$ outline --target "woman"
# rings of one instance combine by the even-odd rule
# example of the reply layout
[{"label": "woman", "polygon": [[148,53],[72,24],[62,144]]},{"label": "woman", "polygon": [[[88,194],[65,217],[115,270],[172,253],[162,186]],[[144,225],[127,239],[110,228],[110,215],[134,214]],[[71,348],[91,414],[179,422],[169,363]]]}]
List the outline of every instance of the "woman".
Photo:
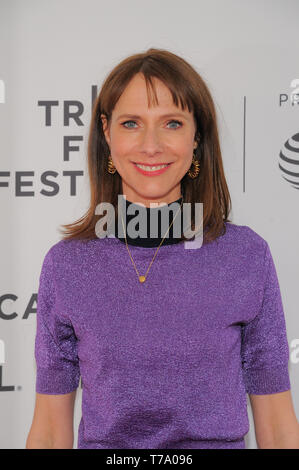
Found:
[{"label": "woman", "polygon": [[[299,447],[299,426],[293,408],[288,370],[288,346],[285,321],[276,271],[268,243],[248,226],[237,226],[228,220],[231,202],[224,174],[213,100],[203,79],[185,60],[165,50],[151,49],[124,59],[106,78],[93,110],[89,137],[88,158],[91,195],[90,207],[85,216],[73,224],[65,226],[64,237],[47,251],[41,271],[38,298],[35,356],[37,364],[35,413],[26,447],[73,448],[73,416],[75,395],[81,375],[83,389],[82,416],[79,427],[78,448],[245,448],[244,437],[249,429],[246,394],[251,398],[258,447]],[[203,234],[201,246],[196,249],[186,249],[185,231],[177,235],[173,225],[184,229],[182,211],[184,203],[203,203]],[[101,203],[110,203],[115,211],[112,218],[100,210]],[[143,214],[135,228],[132,223],[137,210]],[[159,210],[158,232],[153,236],[155,221]],[[194,230],[196,215],[193,209],[191,221]],[[165,226],[166,215],[170,215],[167,233]],[[137,227],[144,235],[133,236]]]}]

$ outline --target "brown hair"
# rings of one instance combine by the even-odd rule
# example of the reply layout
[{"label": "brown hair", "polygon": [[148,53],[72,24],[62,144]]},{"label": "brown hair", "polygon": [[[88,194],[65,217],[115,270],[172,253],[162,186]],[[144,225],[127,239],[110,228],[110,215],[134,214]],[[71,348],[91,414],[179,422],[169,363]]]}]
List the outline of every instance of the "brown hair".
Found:
[{"label": "brown hair", "polygon": [[[122,184],[121,177],[117,171],[113,174],[108,173],[108,158],[110,154],[109,147],[105,138],[102,125],[101,114],[106,115],[108,127],[110,122],[113,109],[128,84],[137,73],[142,73],[145,79],[149,97],[150,86],[153,91],[156,104],[158,102],[156,92],[151,78],[155,77],[163,82],[171,92],[174,104],[193,113],[197,124],[196,138],[200,136],[195,154],[200,163],[200,172],[198,177],[191,179],[186,173],[181,181],[181,190],[183,197],[183,202],[191,202],[191,223],[194,230],[195,217],[193,203],[198,202],[203,203],[203,224],[204,236],[203,243],[212,241],[225,233],[225,221],[230,222],[228,215],[231,209],[231,201],[224,173],[218,133],[216,113],[212,97],[204,81],[197,71],[182,58],[166,50],[151,48],[145,52],[132,55],[121,61],[110,73],[105,80],[93,107],[88,140],[88,169],[90,185],[90,205],[85,215],[73,223],[64,225],[63,239],[83,239],[87,240],[97,238],[95,227],[98,220],[103,216],[95,215],[95,207],[102,202],[108,202],[114,205],[115,213],[115,220],[117,220],[117,213],[118,195],[122,193]],[[181,240],[187,240],[182,233]]]}]

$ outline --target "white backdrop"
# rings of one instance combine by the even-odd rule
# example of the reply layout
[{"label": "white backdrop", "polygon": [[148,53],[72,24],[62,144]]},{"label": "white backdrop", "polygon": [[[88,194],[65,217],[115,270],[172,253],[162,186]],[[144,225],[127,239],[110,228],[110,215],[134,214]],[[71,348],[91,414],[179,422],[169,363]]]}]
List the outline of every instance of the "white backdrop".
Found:
[{"label": "white backdrop", "polygon": [[[290,375],[293,400],[297,418],[299,414],[299,327],[298,304],[299,254],[298,244],[299,234],[298,208],[299,196],[299,107],[295,99],[299,89],[299,71],[298,64],[299,42],[298,24],[299,0],[187,0],[150,0],[109,0],[0,0],[0,199],[1,203],[0,368],[0,448],[24,448],[32,420],[35,400],[35,376],[34,343],[36,327],[36,296],[42,260],[50,246],[60,240],[58,225],[72,222],[85,212],[89,198],[86,157],[88,131],[93,86],[98,94],[103,79],[116,64],[126,56],[154,47],[167,49],[183,57],[193,65],[207,82],[215,101],[218,116],[225,171],[233,203],[232,220],[235,224],[248,225],[268,241],[276,264],[284,305],[290,353]],[[69,100],[78,102],[68,110],[75,111],[79,103],[84,108],[79,122],[64,122]],[[247,448],[256,448],[253,420],[248,398],[250,430],[245,439]],[[78,388],[75,409],[75,449],[77,445],[77,432],[81,414],[81,388]],[[46,118],[45,101],[52,102],[51,120]],[[286,163],[284,156],[295,161]]]}]

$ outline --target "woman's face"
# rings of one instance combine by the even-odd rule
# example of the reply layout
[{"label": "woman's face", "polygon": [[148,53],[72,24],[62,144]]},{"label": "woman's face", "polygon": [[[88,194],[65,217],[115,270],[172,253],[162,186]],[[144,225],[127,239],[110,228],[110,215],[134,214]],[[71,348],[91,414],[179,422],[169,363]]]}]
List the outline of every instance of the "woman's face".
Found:
[{"label": "woman's face", "polygon": [[[114,108],[109,129],[104,115],[102,115],[103,129],[114,165],[122,179],[122,185],[123,195],[131,202],[144,204],[146,207],[150,207],[150,203],[170,203],[180,198],[181,194],[181,180],[191,166],[193,153],[197,145],[195,139],[196,125],[193,114],[186,110],[184,111],[174,105],[170,91],[160,80],[154,78],[159,105],[149,108],[145,80],[142,74],[137,74],[127,86]],[[161,171],[150,171],[152,166],[169,165]],[[146,166],[146,170],[137,168],[136,163]]]}]

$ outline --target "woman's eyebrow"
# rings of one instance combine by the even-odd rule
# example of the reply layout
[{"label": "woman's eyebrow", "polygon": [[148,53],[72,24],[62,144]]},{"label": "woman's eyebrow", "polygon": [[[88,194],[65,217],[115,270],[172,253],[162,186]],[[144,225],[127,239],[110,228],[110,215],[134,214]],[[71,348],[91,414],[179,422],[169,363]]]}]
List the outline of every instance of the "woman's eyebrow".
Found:
[{"label": "woman's eyebrow", "polygon": [[[179,112],[172,112],[174,113],[169,113],[159,116],[159,118],[166,118],[170,117],[177,116],[184,118],[188,117],[185,115],[187,114],[183,114]],[[123,114],[118,117],[117,119],[121,119],[129,117],[129,118],[136,119],[142,119],[142,117],[138,115],[135,115],[127,113],[128,114]]]}]

